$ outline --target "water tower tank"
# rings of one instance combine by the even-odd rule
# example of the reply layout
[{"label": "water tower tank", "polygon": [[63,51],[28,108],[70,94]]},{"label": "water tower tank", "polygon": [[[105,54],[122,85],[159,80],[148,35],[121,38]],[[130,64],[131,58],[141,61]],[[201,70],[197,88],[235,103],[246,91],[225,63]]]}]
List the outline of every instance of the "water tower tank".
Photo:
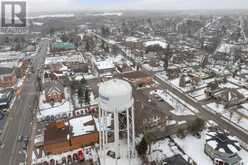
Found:
[{"label": "water tower tank", "polygon": [[132,107],[133,106],[132,87],[129,83],[123,80],[118,79],[114,79],[112,80],[111,80],[101,83],[99,87],[99,105],[102,110],[109,112],[113,112],[113,114],[116,110],[119,113],[124,111],[127,109]]}]

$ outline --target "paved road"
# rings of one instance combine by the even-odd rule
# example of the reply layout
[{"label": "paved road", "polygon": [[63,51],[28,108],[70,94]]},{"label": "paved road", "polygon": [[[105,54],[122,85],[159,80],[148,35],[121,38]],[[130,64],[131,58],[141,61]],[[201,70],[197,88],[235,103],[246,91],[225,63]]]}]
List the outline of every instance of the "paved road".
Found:
[{"label": "paved road", "polygon": [[[209,111],[205,108],[199,103],[194,101],[192,98],[188,97],[188,96],[172,86],[171,84],[167,82],[162,80],[156,76],[155,76],[153,72],[149,71],[144,68],[141,67],[142,70],[150,75],[166,90],[168,90],[178,97],[182,99],[182,100],[196,109],[200,111],[200,113],[196,115],[204,120],[212,120],[216,122],[220,127],[221,129],[228,130],[232,135],[236,136],[244,142],[248,144],[248,132],[243,130],[236,125],[236,126],[232,123],[229,121],[222,119],[220,115],[213,113]],[[129,60],[133,62],[134,64],[139,65],[139,64],[130,57],[122,50],[121,49],[119,45],[117,43],[117,47],[118,47],[120,52]],[[93,33],[93,34],[101,40],[108,43],[108,41],[109,40],[105,39],[97,34]]]},{"label": "paved road", "polygon": [[44,58],[46,54],[48,43],[48,41],[41,41],[41,50],[33,60],[34,70],[36,72],[24,81],[22,90],[20,96],[17,97],[8,117],[8,124],[7,128],[5,132],[3,132],[2,147],[0,150],[0,159],[1,157],[0,165],[17,165],[21,162],[24,162],[26,156],[25,151],[22,150],[22,142],[17,142],[20,135],[29,136],[31,131],[31,127],[32,115],[33,112],[35,99],[37,95],[36,84],[37,86],[37,78],[36,74],[38,73],[38,69],[44,61]]}]

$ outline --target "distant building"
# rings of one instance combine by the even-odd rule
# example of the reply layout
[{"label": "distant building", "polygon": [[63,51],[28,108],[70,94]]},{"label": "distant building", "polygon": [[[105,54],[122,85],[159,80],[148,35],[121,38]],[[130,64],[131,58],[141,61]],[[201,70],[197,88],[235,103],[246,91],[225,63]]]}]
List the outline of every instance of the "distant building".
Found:
[{"label": "distant building", "polygon": [[17,78],[16,73],[14,68],[1,67],[0,70],[0,87],[6,88],[7,87],[11,87],[15,85],[17,81]]},{"label": "distant building", "polygon": [[95,67],[99,75],[105,74],[112,73],[115,71],[116,67],[112,58],[105,56],[101,55],[103,56],[97,56],[93,57],[93,64]]},{"label": "distant building", "polygon": [[141,87],[139,86],[142,86],[150,85],[154,82],[153,81],[152,77],[144,72],[140,71],[135,71],[131,72],[127,72],[122,75],[124,79],[125,79],[133,84],[133,85]]},{"label": "distant building", "polygon": [[72,50],[76,48],[74,44],[73,43],[65,42],[56,42],[52,44],[51,49],[52,52],[56,52],[63,51]]},{"label": "distant building", "polygon": [[137,49],[143,49],[144,45],[143,47],[143,43],[141,39],[134,37],[128,37],[125,39],[125,43],[128,48],[132,50]]},{"label": "distant building", "polygon": [[[156,103],[152,102],[144,102],[138,101],[142,98],[144,98],[146,97],[144,93],[141,91],[139,90],[135,92],[135,105],[134,103],[135,111],[135,125],[136,133],[139,134],[140,134],[144,132],[151,131],[162,128],[166,127],[167,121],[168,121],[168,117],[165,112],[160,110]],[[173,109],[171,106],[167,105],[166,105],[163,107],[168,108],[168,110]]]},{"label": "distant building", "polygon": [[205,153],[213,160],[214,164],[215,165],[240,165],[242,164],[242,160],[238,153],[241,149],[241,148],[237,139],[236,141],[236,138],[231,136],[227,133],[222,132],[218,131],[210,131],[206,133]]},{"label": "distant building", "polygon": [[46,154],[60,154],[68,151],[73,150],[87,146],[93,145],[98,142],[98,133],[96,127],[95,122],[92,116],[88,115],[90,116],[85,116],[72,119],[67,122],[63,121],[59,121],[55,123],[53,123],[47,126],[44,132],[44,149]]}]

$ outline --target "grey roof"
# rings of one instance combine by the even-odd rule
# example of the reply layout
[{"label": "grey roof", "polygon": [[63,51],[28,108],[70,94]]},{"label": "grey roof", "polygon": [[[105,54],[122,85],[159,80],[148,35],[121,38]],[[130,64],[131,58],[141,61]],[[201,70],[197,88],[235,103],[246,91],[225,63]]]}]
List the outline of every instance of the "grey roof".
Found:
[{"label": "grey roof", "polygon": [[0,67],[0,75],[7,74],[9,74],[13,72],[14,68]]},{"label": "grey roof", "polygon": [[50,93],[52,90],[55,90],[62,93],[64,92],[64,86],[58,81],[50,81],[52,82],[48,82],[44,84],[44,88],[45,92],[46,95]]},{"label": "grey roof", "polygon": [[170,158],[165,159],[164,162],[165,162],[169,165],[191,165],[180,155],[176,155]]},{"label": "grey roof", "polygon": [[233,154],[233,150],[230,149],[230,146],[234,148],[238,151],[240,151],[241,150],[238,140],[234,139],[227,134],[228,133],[222,132],[214,132],[210,133],[210,132],[206,134],[209,138],[205,141],[207,141],[207,143],[213,141],[215,141],[217,144],[215,148],[213,149],[216,150],[222,149],[226,152],[224,153]]}]

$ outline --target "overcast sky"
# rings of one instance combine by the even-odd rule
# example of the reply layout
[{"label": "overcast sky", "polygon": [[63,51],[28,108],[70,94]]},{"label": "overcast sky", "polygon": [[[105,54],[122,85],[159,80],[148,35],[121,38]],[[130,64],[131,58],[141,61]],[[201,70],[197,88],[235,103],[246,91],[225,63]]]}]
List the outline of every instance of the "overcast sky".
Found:
[{"label": "overcast sky", "polygon": [[142,9],[167,9],[171,10],[176,9],[248,9],[248,0],[27,0],[30,11],[43,11],[74,10],[84,9],[95,10],[111,10]]}]

